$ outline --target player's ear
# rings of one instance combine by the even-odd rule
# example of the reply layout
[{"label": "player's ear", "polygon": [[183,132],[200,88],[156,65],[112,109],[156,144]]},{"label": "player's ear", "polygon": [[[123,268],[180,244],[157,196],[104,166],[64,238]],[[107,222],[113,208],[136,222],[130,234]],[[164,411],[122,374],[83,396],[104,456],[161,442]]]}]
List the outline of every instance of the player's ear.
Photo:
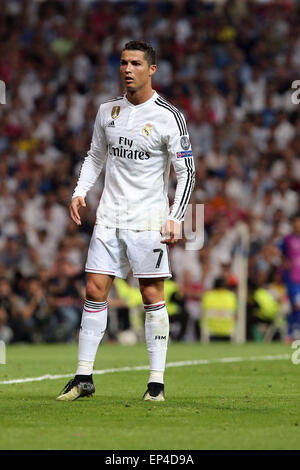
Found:
[{"label": "player's ear", "polygon": [[151,76],[155,74],[153,73],[155,73],[157,69],[157,65],[153,65],[155,64],[151,65],[150,64],[149,71],[149,75]]}]

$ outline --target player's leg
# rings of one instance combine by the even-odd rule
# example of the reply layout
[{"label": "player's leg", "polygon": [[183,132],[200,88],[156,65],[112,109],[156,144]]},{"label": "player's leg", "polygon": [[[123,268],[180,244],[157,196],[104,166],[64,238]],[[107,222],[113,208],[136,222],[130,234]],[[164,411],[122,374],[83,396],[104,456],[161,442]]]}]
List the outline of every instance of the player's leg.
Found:
[{"label": "player's leg", "polygon": [[131,266],[133,270],[133,276],[139,279],[140,290],[143,298],[145,313],[145,333],[150,365],[150,377],[148,383],[148,389],[144,397],[147,400],[155,400],[159,401],[164,399],[164,374],[169,333],[169,320],[164,298],[164,279],[171,277],[168,250],[167,245],[161,243],[162,236],[159,231],[142,231],[126,230],[128,231],[120,231],[127,248],[127,255]]},{"label": "player's leg", "polygon": [[108,304],[107,299],[114,277],[109,275],[91,273],[87,272],[86,297],[83,310],[79,338],[78,361],[77,375],[91,375],[93,370],[94,363],[98,347],[104,335],[107,324],[107,320]]},{"label": "player's leg", "polygon": [[97,350],[106,328],[107,320],[107,299],[109,291],[115,276],[123,278],[126,278],[129,270],[129,265],[126,253],[126,247],[122,239],[119,238],[118,233],[116,229],[95,225],[88,252],[85,269],[87,273],[86,298],[83,311],[79,339],[78,366],[75,378],[68,383],[63,393],[56,399],[66,401],[73,400],[82,396],[90,396],[95,390],[92,378],[92,374],[94,362]]},{"label": "player's leg", "polygon": [[164,279],[160,278],[149,279],[145,278],[139,278],[140,288],[144,304],[145,314],[145,334],[150,366],[150,373],[147,390],[144,396],[144,400],[164,401],[164,375],[168,342],[169,334],[169,319],[164,298]]},{"label": "player's leg", "polygon": [[66,386],[63,392],[57,399],[63,401],[72,401],[82,396],[91,396],[95,390],[92,377],[94,363],[97,351],[106,329],[107,323],[107,310],[108,304],[107,299],[109,291],[113,282],[114,276],[103,274],[98,274],[87,272],[86,296],[82,316],[79,337],[78,360],[78,365],[75,377]]}]

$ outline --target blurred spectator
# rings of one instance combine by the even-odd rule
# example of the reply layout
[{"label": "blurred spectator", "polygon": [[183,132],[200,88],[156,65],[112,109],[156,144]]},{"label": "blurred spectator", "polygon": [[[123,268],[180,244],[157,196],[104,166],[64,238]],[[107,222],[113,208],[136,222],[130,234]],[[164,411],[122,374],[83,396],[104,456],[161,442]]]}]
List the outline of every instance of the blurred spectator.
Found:
[{"label": "blurred spectator", "polygon": [[165,281],[165,286],[164,288],[166,305],[170,320],[170,336],[171,340],[179,341],[183,340],[186,328],[188,317],[185,307],[184,296],[178,284],[173,280],[169,279]]},{"label": "blurred spectator", "polygon": [[248,310],[248,337],[258,342],[275,339],[277,334],[277,339],[283,339],[285,334],[284,319],[283,321],[284,315],[283,306],[285,301],[284,290],[283,290],[280,282],[272,280],[267,270],[261,269],[257,272],[256,281],[249,284],[248,298],[248,302],[247,306]]},{"label": "blurred spectator", "polygon": [[33,343],[47,341],[51,337],[50,322],[52,311],[45,291],[39,279],[33,277],[28,279],[26,282],[26,293],[20,300],[18,315],[18,322],[16,322],[16,335],[19,341],[28,341]]},{"label": "blurred spectator", "polygon": [[16,297],[12,293],[11,287],[9,281],[4,278],[0,278],[0,339],[6,343],[12,342],[14,338],[13,326],[17,312]]},{"label": "blurred spectator", "polygon": [[292,220],[292,232],[284,237],[280,245],[283,257],[283,278],[289,297],[291,305],[291,312],[288,318],[288,335],[287,340],[291,341],[295,339],[300,339],[300,213],[297,213]]},{"label": "blurred spectator", "polygon": [[215,280],[213,289],[207,291],[203,294],[201,304],[201,337],[202,341],[207,342],[211,339],[232,339],[234,335],[237,309],[237,295],[227,288],[225,279],[220,277]]},{"label": "blurred spectator", "polygon": [[80,277],[68,272],[63,265],[62,268],[62,272],[57,276],[49,278],[48,290],[51,304],[53,311],[49,325],[49,330],[48,341],[56,341],[71,342],[75,340],[75,333],[78,329],[80,325],[81,315],[83,307],[82,298],[81,299],[83,285]]}]

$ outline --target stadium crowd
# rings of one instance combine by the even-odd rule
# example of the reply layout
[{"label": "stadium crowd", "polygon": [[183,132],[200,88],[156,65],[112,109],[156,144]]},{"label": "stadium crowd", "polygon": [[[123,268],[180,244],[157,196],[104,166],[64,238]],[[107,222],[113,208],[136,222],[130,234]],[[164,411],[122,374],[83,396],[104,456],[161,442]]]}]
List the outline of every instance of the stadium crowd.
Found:
[{"label": "stadium crowd", "polygon": [[[293,310],[283,280],[284,258],[280,248],[283,238],[293,231],[293,219],[299,225],[300,199],[300,109],[293,97],[292,82],[300,79],[300,9],[295,0],[200,1],[111,1],[73,0],[45,1],[7,0],[1,4],[0,27],[0,79],[6,83],[6,105],[0,105],[0,338],[8,342],[74,341],[79,327],[84,295],[84,264],[96,210],[103,186],[104,173],[87,197],[87,208],[82,213],[83,224],[78,227],[69,219],[68,208],[83,158],[89,148],[94,121],[99,104],[121,93],[118,69],[120,53],[126,41],[143,38],[158,50],[158,70],[153,79],[155,89],[183,112],[187,120],[195,160],[197,176],[191,204],[204,204],[204,248],[187,252],[184,239],[170,249],[171,261],[176,287],[170,298],[178,325],[172,329],[174,338],[187,341],[199,338],[199,319],[202,313],[201,303],[205,293],[222,289],[237,294],[239,279],[235,255],[241,221],[248,229],[250,238],[248,272],[247,337],[260,341],[276,318],[279,328],[269,338],[299,337],[300,326],[289,332],[286,320]],[[121,330],[135,329],[136,319],[132,314],[125,285],[115,286],[110,299],[111,315],[107,338],[115,340]],[[171,202],[176,184],[175,175],[171,173],[169,192]],[[139,306],[139,298],[132,305]],[[134,287],[134,279],[128,281]]]}]

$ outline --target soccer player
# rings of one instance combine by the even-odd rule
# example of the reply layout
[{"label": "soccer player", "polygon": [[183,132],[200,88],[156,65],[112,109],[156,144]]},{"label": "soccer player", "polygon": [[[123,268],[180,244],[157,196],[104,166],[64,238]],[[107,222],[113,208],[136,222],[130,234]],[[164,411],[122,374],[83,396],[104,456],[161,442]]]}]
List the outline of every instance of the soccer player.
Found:
[{"label": "soccer player", "polygon": [[[181,234],[181,226],[193,188],[195,174],[193,157],[185,120],[181,113],[152,89],[151,80],[157,68],[155,50],[149,45],[141,41],[132,41],[126,44],[121,54],[120,67],[121,77],[126,89],[125,94],[100,105],[96,118],[91,146],[83,163],[70,207],[70,216],[77,225],[81,224],[79,210],[86,206],[85,199],[87,192],[95,183],[105,163],[106,167],[104,189],[97,211],[96,222],[90,243],[85,269],[87,273],[86,294],[79,337],[78,366],[75,377],[66,386],[57,400],[71,401],[80,397],[92,395],[95,391],[92,376],[96,352],[106,329],[108,304],[107,299],[110,288],[115,277],[126,278],[131,267],[134,277],[138,278],[145,311],[145,334],[150,366],[150,375],[144,400],[164,401],[164,374],[169,333],[169,321],[164,299],[164,280],[171,277],[168,252],[168,244],[176,243]],[[170,211],[167,190],[171,162],[176,173],[177,183],[173,205]]]},{"label": "soccer player", "polygon": [[292,218],[292,231],[289,235],[285,236],[280,246],[280,248],[283,254],[284,266],[283,280],[286,286],[291,306],[291,313],[288,317],[288,329],[286,341],[289,343],[296,339],[300,339],[300,213],[296,213]]}]

